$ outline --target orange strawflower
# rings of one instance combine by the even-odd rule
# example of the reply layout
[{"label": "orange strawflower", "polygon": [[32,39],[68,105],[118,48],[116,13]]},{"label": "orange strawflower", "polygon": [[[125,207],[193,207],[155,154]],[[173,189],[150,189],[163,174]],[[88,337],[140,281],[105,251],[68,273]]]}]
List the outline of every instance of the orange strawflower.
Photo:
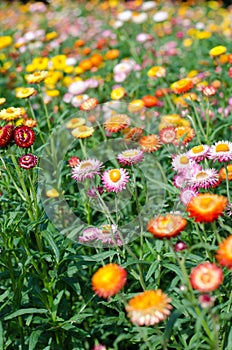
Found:
[{"label": "orange strawflower", "polygon": [[127,278],[127,274],[126,270],[122,267],[116,264],[107,264],[96,271],[92,277],[92,288],[94,291],[99,297],[108,298],[116,294],[123,288],[126,283]]},{"label": "orange strawflower", "polygon": [[177,94],[185,93],[186,92],[190,90],[193,86],[193,82],[191,78],[186,78],[182,79],[173,83],[171,86],[172,91]]},{"label": "orange strawflower", "polygon": [[170,214],[168,214],[164,216],[157,216],[149,221],[147,226],[147,230],[152,233],[155,237],[163,239],[164,238],[169,238],[177,236],[180,232],[184,230],[187,224],[187,221],[182,217],[178,215]]},{"label": "orange strawflower", "polygon": [[232,179],[232,164],[228,164],[227,166],[220,169],[219,173],[220,179],[225,180],[226,180],[226,169],[227,167],[228,176],[228,180],[231,181]]},{"label": "orange strawflower", "polygon": [[227,204],[227,200],[226,197],[214,194],[206,193],[203,194],[201,193],[191,199],[186,208],[187,212],[188,212],[190,217],[194,218],[196,222],[211,222],[215,220],[222,214],[225,209]]},{"label": "orange strawflower", "polygon": [[150,108],[156,106],[158,104],[158,100],[157,97],[150,95],[144,95],[142,99],[145,105],[145,107]]},{"label": "orange strawflower", "polygon": [[132,128],[124,129],[128,132],[126,132],[124,138],[126,142],[132,141],[133,142],[137,142],[141,137],[143,133],[143,129],[142,128],[134,127]]},{"label": "orange strawflower", "polygon": [[181,139],[181,143],[184,145],[192,141],[192,140],[195,136],[195,134],[194,129],[188,126],[180,126],[175,128],[177,142],[178,140],[178,144]]},{"label": "orange strawflower", "polygon": [[105,121],[104,124],[105,129],[109,132],[117,132],[128,127],[130,123],[130,118],[125,114],[117,114],[115,115],[114,115]]},{"label": "orange strawflower", "polygon": [[142,151],[150,153],[157,150],[161,147],[159,136],[154,134],[152,134],[150,135],[144,136],[140,138],[139,142],[138,142]]},{"label": "orange strawflower", "polygon": [[232,269],[232,235],[231,235],[228,237],[220,244],[218,249],[216,253],[216,258],[218,262],[221,266],[224,266],[230,269]]},{"label": "orange strawflower", "polygon": [[216,290],[221,284],[223,280],[223,272],[221,268],[216,266],[215,264],[207,262],[200,264],[194,268],[192,270],[190,276],[190,282],[193,288],[199,291],[204,292],[210,292]]},{"label": "orange strawflower", "polygon": [[162,292],[159,288],[158,290],[151,290],[145,291],[137,295],[130,300],[126,306],[127,314],[133,324],[140,326],[148,326],[156,324],[167,318],[166,317],[170,314],[170,310],[172,307],[170,304],[171,300],[166,294]]},{"label": "orange strawflower", "polygon": [[119,50],[115,49],[114,49],[107,51],[105,55],[105,59],[107,60],[111,60],[115,59],[119,57]]},{"label": "orange strawflower", "polygon": [[98,102],[99,101],[95,98],[88,98],[88,99],[81,103],[80,108],[81,110],[85,111],[89,111],[93,109],[97,106]]}]

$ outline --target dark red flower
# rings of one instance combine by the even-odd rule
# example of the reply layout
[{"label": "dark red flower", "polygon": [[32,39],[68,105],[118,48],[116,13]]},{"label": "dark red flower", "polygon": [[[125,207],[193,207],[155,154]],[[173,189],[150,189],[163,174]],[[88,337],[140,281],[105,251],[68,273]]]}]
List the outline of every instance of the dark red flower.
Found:
[{"label": "dark red flower", "polygon": [[7,145],[11,140],[12,139],[14,126],[9,124],[6,125],[2,127],[0,127],[0,147],[3,147]]},{"label": "dark red flower", "polygon": [[38,159],[36,156],[30,153],[28,154],[26,154],[20,157],[18,161],[19,161],[19,166],[24,169],[28,169],[27,170],[36,166]]},{"label": "dark red flower", "polygon": [[30,128],[26,126],[21,126],[14,129],[14,138],[15,142],[19,147],[26,148],[30,147],[34,142],[35,138],[35,134],[33,130]]}]

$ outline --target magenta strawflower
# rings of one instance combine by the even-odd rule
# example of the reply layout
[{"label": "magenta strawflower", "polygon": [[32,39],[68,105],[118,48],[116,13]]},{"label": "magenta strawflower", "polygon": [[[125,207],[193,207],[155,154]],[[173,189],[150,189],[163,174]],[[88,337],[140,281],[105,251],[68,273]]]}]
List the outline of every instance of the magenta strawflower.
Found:
[{"label": "magenta strawflower", "polygon": [[216,145],[212,145],[209,150],[208,158],[211,159],[215,162],[215,161],[222,162],[231,161],[232,159],[232,142],[230,142],[226,140],[227,141],[219,141],[214,144]]},{"label": "magenta strawflower", "polygon": [[103,225],[99,228],[95,227],[90,227],[84,230],[79,238],[79,241],[83,243],[92,243],[94,242],[97,246],[99,242],[100,243],[104,245],[114,245],[121,246],[123,243],[117,231],[117,226],[115,225]]},{"label": "magenta strawflower", "polygon": [[143,161],[144,156],[144,152],[138,149],[128,149],[119,154],[118,154],[117,158],[119,163],[123,165],[123,166],[128,165],[130,166],[138,163]]},{"label": "magenta strawflower", "polygon": [[28,154],[26,154],[22,156],[18,159],[19,166],[22,168],[27,170],[32,168],[36,166],[38,159],[36,156],[30,153]]},{"label": "magenta strawflower", "polygon": [[100,173],[102,166],[103,163],[96,159],[86,159],[88,160],[80,161],[72,170],[72,178],[76,180],[77,181],[83,181],[88,178],[91,179],[96,175],[100,175]]},{"label": "magenta strawflower", "polygon": [[207,157],[208,153],[210,147],[207,145],[199,145],[194,147],[187,152],[188,157],[189,157],[195,161],[198,162],[203,160]]},{"label": "magenta strawflower", "polygon": [[202,169],[194,174],[191,178],[189,178],[187,182],[189,186],[193,187],[194,189],[198,189],[202,188],[206,189],[216,185],[218,182],[219,177],[218,172],[217,170],[213,168],[208,168],[210,169]]},{"label": "magenta strawflower", "polygon": [[126,186],[126,185],[129,180],[129,176],[128,172],[124,169],[122,168],[118,168],[120,169],[113,169],[105,171],[102,176],[102,182],[105,189],[109,192],[116,192],[114,193],[120,192],[127,187]]}]

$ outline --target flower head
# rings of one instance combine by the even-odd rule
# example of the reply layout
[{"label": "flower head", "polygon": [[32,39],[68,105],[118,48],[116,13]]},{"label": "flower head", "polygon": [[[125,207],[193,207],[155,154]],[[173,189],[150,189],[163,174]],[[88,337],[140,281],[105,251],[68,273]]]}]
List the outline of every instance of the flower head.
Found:
[{"label": "flower head", "polygon": [[223,212],[226,207],[227,203],[227,201],[226,197],[217,195],[215,194],[205,193],[203,194],[201,193],[196,196],[192,198],[190,202],[188,204],[186,209],[189,214],[190,217],[194,218],[196,222],[211,222],[217,219]]},{"label": "flower head", "polygon": [[164,216],[157,216],[149,221],[147,226],[147,230],[152,233],[155,237],[162,239],[165,238],[169,238],[177,236],[180,232],[184,230],[187,224],[187,221],[182,217],[178,215],[170,214],[168,214]]},{"label": "flower head", "polygon": [[173,143],[176,139],[176,131],[174,127],[170,126],[168,127],[164,127],[164,128],[160,130],[159,134],[160,140],[160,142],[166,144]]},{"label": "flower head", "polygon": [[170,304],[171,300],[166,294],[162,292],[159,288],[158,290],[148,290],[141,293],[130,299],[126,307],[127,314],[133,324],[140,326],[148,326],[156,324],[166,319],[169,314],[172,307]]},{"label": "flower head", "polygon": [[193,161],[189,158],[187,153],[181,153],[183,154],[174,155],[172,161],[172,165],[173,169],[179,172],[183,172],[184,170],[192,168],[195,162]]},{"label": "flower head", "polygon": [[210,147],[207,145],[201,145],[203,144],[196,146],[189,150],[188,153],[187,153],[189,157],[197,162],[201,161],[207,157],[208,153]]},{"label": "flower head", "polygon": [[130,118],[125,114],[117,114],[112,116],[104,122],[104,126],[107,131],[110,132],[117,132],[129,126],[130,122]]},{"label": "flower head", "polygon": [[193,82],[191,78],[186,78],[182,79],[173,83],[171,86],[172,91],[176,94],[179,94],[184,93],[190,90],[193,86]]},{"label": "flower head", "polygon": [[93,134],[94,130],[94,128],[92,127],[87,126],[83,125],[80,126],[72,130],[72,132],[71,132],[74,137],[79,139],[80,138],[85,138],[89,137]]},{"label": "flower head", "polygon": [[19,126],[14,129],[14,135],[13,133],[15,144],[16,142],[17,146],[24,148],[28,148],[29,147],[33,144],[35,139],[35,135],[34,131],[30,128],[26,126]]},{"label": "flower head", "polygon": [[75,156],[71,156],[68,161],[69,166],[72,168],[73,168],[80,162],[80,158],[79,158]]},{"label": "flower head", "polygon": [[216,258],[218,262],[221,266],[224,266],[230,269],[232,269],[232,235],[231,235],[224,240],[222,242],[219,246],[219,247],[216,253]]},{"label": "flower head", "polygon": [[194,188],[190,187],[184,187],[186,188],[182,188],[180,192],[180,199],[183,205],[187,206],[189,202],[190,202],[193,197],[197,196],[198,193]]},{"label": "flower head", "polygon": [[19,107],[10,107],[6,109],[2,109],[0,112],[0,119],[3,120],[10,121],[18,119],[21,117],[22,117],[25,112],[25,110],[23,108]]},{"label": "flower head", "polygon": [[145,152],[151,153],[157,150],[161,147],[159,136],[154,134],[149,134],[151,135],[144,136],[140,138],[139,142],[138,142],[142,151]]},{"label": "flower head", "polygon": [[129,179],[129,175],[127,171],[125,169],[121,168],[117,169],[113,169],[105,171],[102,176],[102,182],[107,191],[112,192],[116,192],[114,193],[120,192],[127,187],[126,186],[126,185]]},{"label": "flower head", "polygon": [[0,128],[0,147],[5,147],[11,140],[13,136],[13,134],[14,126],[9,124],[6,125]]},{"label": "flower head", "polygon": [[217,161],[219,162],[230,161],[232,160],[232,142],[230,142],[226,140],[227,141],[219,141],[214,144],[216,145],[212,145],[209,150],[208,158],[211,159],[213,159],[214,162]]},{"label": "flower head", "polygon": [[108,264],[104,266],[97,270],[92,277],[92,288],[94,291],[99,297],[108,298],[116,294],[123,288],[126,283],[127,278],[127,274],[126,270],[122,267],[116,264]]},{"label": "flower head", "polygon": [[48,76],[48,72],[46,71],[38,71],[36,72],[35,72],[31,74],[25,76],[25,78],[27,82],[27,83],[32,84],[38,84],[45,80]]},{"label": "flower head", "polygon": [[175,128],[177,143],[179,143],[181,141],[182,144],[184,145],[192,141],[192,140],[195,136],[195,132],[194,131],[191,127],[187,126],[179,126]]},{"label": "flower head", "polygon": [[225,53],[227,50],[225,46],[220,45],[218,46],[217,46],[211,49],[209,53],[211,55],[209,56],[215,57],[219,56]]},{"label": "flower head", "polygon": [[93,109],[97,106],[98,102],[99,101],[95,98],[88,98],[88,99],[81,103],[80,108],[81,110],[85,111],[89,111]]},{"label": "flower head", "polygon": [[192,270],[190,276],[190,282],[193,288],[199,291],[204,292],[208,292],[216,290],[219,287],[223,280],[223,272],[221,268],[214,264],[212,263],[206,262],[200,264],[194,268]]},{"label": "flower head", "polygon": [[72,169],[72,178],[76,180],[77,181],[83,181],[88,178],[91,179],[96,175],[100,175],[100,173],[102,166],[103,163],[96,159],[89,159],[78,162],[77,165],[73,168]]},{"label": "flower head", "polygon": [[227,166],[220,169],[219,173],[220,179],[225,180],[226,180],[227,177],[226,172],[228,173],[228,180],[231,181],[232,179],[232,164],[228,164]]},{"label": "flower head", "polygon": [[161,66],[155,66],[151,67],[147,73],[148,77],[155,78],[165,77],[166,75],[166,71],[165,67]]},{"label": "flower head", "polygon": [[36,156],[30,153],[28,154],[26,154],[20,157],[18,161],[19,162],[19,166],[22,168],[27,170],[36,166],[38,159]]},{"label": "flower head", "polygon": [[202,188],[206,189],[211,187],[217,185],[219,177],[217,170],[212,168],[210,169],[202,169],[197,172],[191,177],[189,178],[187,182],[189,186],[195,188],[193,189],[198,189]]},{"label": "flower head", "polygon": [[66,128],[69,129],[75,129],[85,124],[86,122],[84,118],[73,118],[66,123]]},{"label": "flower head", "polygon": [[16,91],[16,97],[23,99],[28,98],[31,96],[36,94],[36,90],[33,88],[17,88]]},{"label": "flower head", "polygon": [[130,166],[138,163],[142,161],[144,157],[144,153],[140,150],[136,149],[128,149],[119,154],[117,157],[119,163],[125,166],[125,165],[129,165]]}]

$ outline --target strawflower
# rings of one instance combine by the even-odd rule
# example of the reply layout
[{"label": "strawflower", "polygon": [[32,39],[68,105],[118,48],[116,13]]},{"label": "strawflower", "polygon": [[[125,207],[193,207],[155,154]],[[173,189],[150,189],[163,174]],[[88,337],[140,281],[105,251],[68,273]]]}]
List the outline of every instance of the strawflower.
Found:
[{"label": "strawflower", "polygon": [[190,202],[188,204],[186,209],[189,214],[189,215],[192,219],[193,217],[196,222],[211,222],[217,219],[221,215],[222,215],[224,210],[225,210],[227,204],[227,200],[226,197],[219,195],[207,193],[201,194],[203,193],[201,193],[196,196],[192,198]]},{"label": "strawflower", "polygon": [[232,142],[230,142],[226,140],[227,141],[219,141],[210,147],[208,155],[208,158],[213,160],[214,162],[219,161],[217,162],[222,162],[231,161],[232,159]]},{"label": "strawflower", "polygon": [[88,160],[84,160],[77,163],[77,165],[72,168],[72,175],[71,177],[77,181],[81,182],[88,178],[91,179],[96,175],[100,175],[100,173],[102,166],[102,162],[96,159],[86,159]]},{"label": "strawflower", "polygon": [[232,269],[232,235],[231,235],[224,240],[222,242],[219,246],[219,247],[216,253],[216,258],[219,264],[228,268],[228,269]]},{"label": "strawflower", "polygon": [[128,172],[124,169],[122,168],[118,168],[120,169],[114,169],[108,170],[103,173],[102,178],[103,187],[109,192],[116,192],[114,193],[120,192],[126,188],[127,183],[129,180],[129,176]]},{"label": "strawflower", "polygon": [[109,132],[117,132],[128,127],[130,123],[130,118],[125,114],[117,114],[115,115],[114,115],[105,121],[104,124],[105,129]]},{"label": "strawflower", "polygon": [[150,135],[144,136],[140,138],[138,144],[139,142],[140,147],[143,152],[151,153],[158,150],[161,147],[160,140],[159,136],[154,134],[152,134]]},{"label": "strawflower", "polygon": [[123,288],[126,283],[127,279],[127,274],[126,270],[122,267],[114,263],[112,264],[108,264],[102,267],[96,271],[92,277],[92,288],[96,295],[100,296],[98,297],[109,298],[115,295],[116,294]]},{"label": "strawflower", "polygon": [[35,135],[34,131],[30,128],[26,126],[19,126],[14,129],[14,135],[13,133],[14,140],[18,147],[27,148],[34,144],[35,139]]},{"label": "strawflower", "polygon": [[32,168],[36,166],[38,159],[36,156],[30,153],[28,154],[26,154],[20,157],[18,161],[19,162],[19,166],[22,168],[27,170]]},{"label": "strawflower", "polygon": [[124,166],[127,165],[131,166],[138,163],[142,162],[144,157],[144,153],[141,150],[137,149],[129,149],[122,152],[117,156],[118,162]]},{"label": "strawflower", "polygon": [[190,277],[190,282],[193,288],[201,292],[210,292],[216,290],[221,284],[223,280],[223,272],[221,268],[214,264],[212,263],[207,262],[200,264],[192,269],[189,279]]},{"label": "strawflower", "polygon": [[82,125],[72,130],[72,132],[71,132],[74,137],[78,139],[87,138],[91,136],[94,132],[94,128],[93,127],[85,126],[87,125]]},{"label": "strawflower", "polygon": [[13,134],[14,126],[9,124],[8,126],[8,124],[2,127],[0,125],[0,147],[5,147],[10,142],[13,137]]},{"label": "strawflower", "polygon": [[159,288],[158,290],[148,290],[141,293],[130,299],[128,303],[125,308],[126,308],[127,314],[133,324],[140,326],[151,326],[157,324],[165,319],[170,315],[170,310],[173,308],[170,304],[171,300],[166,294],[162,292]]},{"label": "strawflower", "polygon": [[169,238],[177,236],[180,232],[184,230],[187,224],[187,222],[184,218],[179,215],[169,214],[164,215],[166,216],[157,216],[153,219],[150,220],[147,225],[147,231],[152,233],[156,238],[164,239],[165,238],[169,239]]}]

